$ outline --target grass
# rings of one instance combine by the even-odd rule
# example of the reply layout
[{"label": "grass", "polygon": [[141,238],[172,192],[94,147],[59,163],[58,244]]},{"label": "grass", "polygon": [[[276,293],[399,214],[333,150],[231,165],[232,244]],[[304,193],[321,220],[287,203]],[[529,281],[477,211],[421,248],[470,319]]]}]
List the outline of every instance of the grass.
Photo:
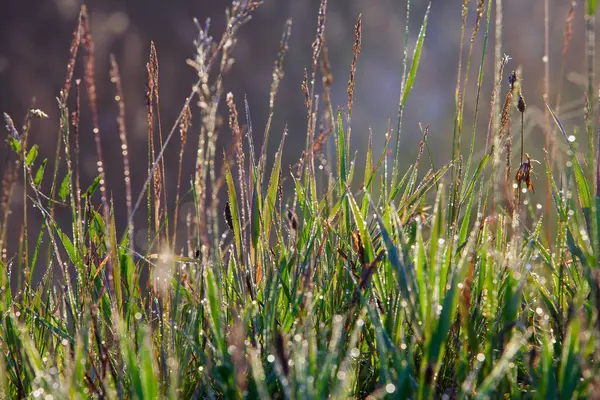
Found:
[{"label": "grass", "polygon": [[[346,108],[333,106],[326,37],[327,0],[321,0],[312,61],[302,85],[307,113],[306,146],[293,168],[282,164],[287,128],[275,156],[266,153],[279,84],[282,78],[292,21],[286,21],[270,87],[269,115],[261,151],[257,153],[249,103],[222,89],[239,32],[260,3],[233,1],[227,12],[227,31],[213,39],[209,22],[198,26],[195,57],[188,61],[199,76],[170,131],[163,130],[160,115],[159,55],[152,44],[147,68],[148,174],[141,194],[131,193],[125,110],[117,59],[110,59],[124,167],[125,201],[111,198],[103,167],[95,97],[94,46],[85,5],[74,33],[64,88],[58,96],[60,123],[55,160],[40,160],[30,120],[45,117],[43,110],[30,109],[21,128],[5,115],[11,154],[3,173],[0,279],[0,398],[385,398],[584,398],[598,396],[600,359],[600,221],[599,150],[594,138],[598,102],[594,96],[593,55],[595,0],[586,5],[587,91],[584,147],[560,122],[559,104],[551,104],[546,76],[547,147],[543,163],[532,159],[524,148],[525,88],[520,85],[520,71],[509,73],[509,57],[501,55],[501,3],[478,0],[473,28],[468,27],[468,0],[463,2],[461,36],[484,41],[480,56],[470,42],[465,60],[460,46],[452,159],[448,165],[435,165],[429,155],[429,128],[425,126],[417,160],[403,172],[399,163],[402,116],[418,71],[431,5],[427,9],[413,49],[406,39],[397,131],[388,130],[383,153],[373,154],[372,137],[359,163],[350,147],[355,78],[360,64],[361,18],[356,25]],[[81,90],[87,90],[98,154],[98,176],[88,188],[81,186],[79,150]],[[468,152],[461,150],[465,95],[471,62],[479,62],[475,111]],[[481,89],[489,81],[493,88],[485,146],[476,142]],[[149,250],[143,254],[133,246],[134,216],[146,209]],[[217,149],[219,104],[227,105],[232,148]],[[484,76],[493,10],[497,13],[494,77]],[[9,220],[17,180],[23,181],[23,221]],[[186,216],[187,237],[176,236],[180,201],[192,198],[195,206]],[[9,255],[5,251],[9,225],[20,232],[19,248]],[[166,168],[178,168],[177,194],[166,193]],[[182,178],[182,160],[194,153],[197,157],[194,175]],[[162,156],[169,145],[179,149],[179,164],[166,166]],[[59,226],[54,218],[58,208],[71,211],[71,226]],[[27,229],[31,212],[40,213],[44,223],[39,233]],[[566,19],[563,58],[568,54],[573,16],[571,10]],[[128,225],[116,227],[114,207],[127,209]],[[568,144],[565,168],[555,161],[560,152],[554,140]],[[84,80],[73,76],[79,50],[83,50]],[[549,201],[543,211],[534,206],[534,188]],[[191,121],[199,134],[199,143],[191,143]],[[284,181],[294,186],[293,193],[284,192]],[[513,135],[521,147],[512,152]],[[508,130],[512,119],[521,131]],[[485,149],[482,158],[475,155],[475,148]],[[395,135],[395,153],[389,145]]]}]

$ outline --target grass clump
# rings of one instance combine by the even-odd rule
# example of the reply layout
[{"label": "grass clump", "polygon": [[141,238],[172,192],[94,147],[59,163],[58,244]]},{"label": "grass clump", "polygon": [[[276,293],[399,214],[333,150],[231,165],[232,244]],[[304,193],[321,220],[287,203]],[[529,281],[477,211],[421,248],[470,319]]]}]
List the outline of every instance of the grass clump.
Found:
[{"label": "grass clump", "polygon": [[[65,85],[58,98],[60,124],[55,160],[40,160],[31,130],[31,119],[46,116],[41,110],[30,109],[21,128],[6,113],[7,142],[12,152],[3,173],[0,279],[0,397],[11,398],[366,398],[584,398],[598,395],[600,283],[600,198],[598,184],[598,156],[583,156],[548,101],[547,112],[569,147],[565,169],[554,163],[556,146],[547,152],[538,176],[524,143],[525,105],[519,72],[503,76],[509,57],[496,52],[490,113],[483,157],[475,156],[476,129],[493,2],[479,0],[463,77],[460,47],[452,160],[444,166],[422,157],[434,132],[425,126],[417,160],[404,172],[399,163],[402,116],[416,77],[427,29],[428,7],[410,59],[406,40],[394,159],[387,159],[393,132],[388,130],[382,155],[373,154],[371,135],[362,172],[351,153],[350,142],[356,69],[360,67],[361,17],[356,24],[346,110],[333,108],[326,38],[327,0],[321,0],[311,66],[302,84],[307,112],[306,147],[289,172],[282,163],[287,127],[283,132],[277,152],[272,157],[265,152],[291,30],[291,21],[286,22],[275,63],[262,149],[256,153],[249,103],[223,90],[223,78],[231,67],[238,31],[261,3],[233,1],[227,12],[227,29],[219,39],[211,36],[209,22],[199,26],[195,57],[188,62],[199,76],[170,131],[163,131],[160,115],[159,53],[152,43],[147,68],[148,161],[147,178],[137,198],[131,189],[125,110],[117,59],[112,58],[110,75],[116,95],[118,132],[123,152],[127,224],[118,228],[113,211],[120,200],[111,198],[103,167],[95,97],[94,46],[87,11],[83,6],[70,51]],[[87,90],[98,159],[98,176],[86,190],[81,187],[79,152],[81,85]],[[472,136],[465,164],[461,147],[467,78],[474,51],[472,42],[483,33]],[[179,136],[177,191],[167,197],[164,151]],[[144,253],[134,246],[134,215],[146,208],[149,250]],[[232,148],[217,149],[221,104],[226,104]],[[511,111],[518,110],[520,167],[512,168]],[[23,221],[8,220],[17,180],[23,181]],[[179,206],[184,198],[193,198],[194,208],[186,216],[187,237],[176,236]],[[533,180],[546,183],[551,208],[533,207]],[[197,159],[189,187],[182,180],[182,163],[191,146]],[[9,224],[20,226],[20,245],[13,255],[5,250]],[[595,129],[596,100],[589,95],[585,124],[588,134]],[[44,223],[39,233],[28,230],[28,212],[40,212]],[[59,207],[71,211],[71,226],[59,226],[54,215]],[[80,46],[85,64],[83,81],[73,77]],[[463,1],[461,37],[465,40],[469,6]],[[569,44],[573,14],[569,11],[565,47]],[[497,100],[509,81],[503,109]],[[33,281],[34,271],[44,265],[40,282]],[[293,194],[284,192],[284,180],[294,186]],[[506,158],[506,175],[500,169],[501,156]],[[596,6],[589,6],[587,20],[591,19]]]}]

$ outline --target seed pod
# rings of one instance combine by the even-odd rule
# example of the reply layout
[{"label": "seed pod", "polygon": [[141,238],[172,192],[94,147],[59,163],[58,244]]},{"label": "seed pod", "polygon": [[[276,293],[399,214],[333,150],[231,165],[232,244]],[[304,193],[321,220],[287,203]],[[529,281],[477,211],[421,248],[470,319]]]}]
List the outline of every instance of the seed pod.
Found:
[{"label": "seed pod", "polygon": [[365,259],[364,247],[359,233],[356,229],[351,234],[352,243],[354,251],[358,254],[360,263],[364,265]]},{"label": "seed pod", "polygon": [[517,75],[515,71],[512,71],[512,72],[509,76],[508,80],[511,90],[514,89],[515,84],[517,81],[518,80]]},{"label": "seed pod", "polygon": [[525,153],[526,160],[521,165],[515,176],[515,180],[518,185],[520,191],[521,184],[525,182],[527,189],[535,193],[531,178],[532,166],[532,160],[529,154]]},{"label": "seed pod", "polygon": [[297,231],[298,227],[298,225],[295,213],[291,210],[288,210],[287,217],[290,224],[290,226],[293,231]]},{"label": "seed pod", "polygon": [[227,225],[232,232],[234,230],[232,216],[230,205],[230,204],[228,201],[225,206],[224,213],[225,220]]},{"label": "seed pod", "polygon": [[520,93],[517,106],[519,112],[524,113],[526,109],[526,104],[524,99],[522,95]]}]

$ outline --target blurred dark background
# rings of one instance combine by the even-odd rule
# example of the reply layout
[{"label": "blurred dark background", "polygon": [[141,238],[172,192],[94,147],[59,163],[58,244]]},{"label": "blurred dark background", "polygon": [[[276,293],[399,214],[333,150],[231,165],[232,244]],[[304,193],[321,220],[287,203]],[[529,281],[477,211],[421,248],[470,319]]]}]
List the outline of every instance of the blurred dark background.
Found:
[{"label": "blurred dark background", "polygon": [[[219,38],[224,28],[224,10],[231,2],[223,0],[128,0],[86,0],[91,17],[91,27],[96,47],[96,72],[102,141],[107,171],[107,182],[117,205],[124,204],[122,165],[116,120],[117,108],[114,102],[114,88],[109,79],[109,54],[114,53],[119,63],[123,81],[132,168],[134,198],[140,191],[146,173],[146,118],[145,99],[146,63],[151,39],[156,44],[160,67],[161,115],[165,130],[170,128],[197,77],[195,71],[185,63],[194,56],[193,40],[198,36],[193,17],[201,21],[212,18],[212,35]],[[10,113],[18,127],[33,98],[37,107],[49,114],[49,119],[34,123],[31,141],[40,144],[42,156],[52,158],[58,131],[56,97],[64,82],[69,49],[81,2],[77,0],[14,1],[2,0],[0,19],[0,111]],[[265,0],[251,21],[240,30],[234,54],[236,63],[224,82],[225,92],[232,91],[236,97],[239,110],[243,110],[242,97],[247,94],[259,146],[266,121],[273,65],[286,19],[294,18],[289,51],[285,62],[285,75],[277,100],[269,149],[274,151],[286,122],[290,131],[286,147],[284,165],[295,164],[305,143],[306,115],[301,85],[304,68],[310,68],[312,51],[311,44],[315,37],[319,0]],[[373,130],[375,151],[382,150],[388,118],[395,129],[401,78],[405,23],[405,0],[329,0],[326,33],[333,73],[333,104],[345,106],[347,102],[346,90],[352,56],[354,24],[359,13],[363,16],[362,47],[357,74],[352,145],[354,149],[365,150],[369,127]],[[449,161],[453,130],[454,102],[461,18],[461,0],[434,0],[419,70],[405,113],[402,144],[402,162],[405,166],[413,162],[421,136],[419,124],[429,125],[430,145],[437,165]],[[541,160],[543,111],[544,1],[506,0],[504,4],[504,52],[513,58],[504,74],[523,66],[523,90],[528,103],[531,122],[526,141],[536,145]],[[558,85],[563,82],[563,118],[568,128],[580,123],[583,112],[584,70],[584,1],[576,4],[573,38],[561,78],[560,67],[565,21],[569,8],[568,0],[550,0],[550,39],[551,99],[555,98]],[[476,145],[481,150],[486,133],[492,84],[495,16],[493,12]],[[463,145],[470,141],[476,85],[485,24],[483,20],[481,30],[476,39],[466,102],[466,118]],[[82,156],[86,186],[94,178],[96,161],[91,124],[88,117],[82,124]],[[409,43],[411,55],[427,4],[426,0],[412,0]],[[191,128],[183,184],[193,172],[198,123]],[[176,177],[178,144],[173,144],[166,157],[169,176]],[[470,37],[477,2],[472,0],[466,37]],[[229,142],[231,131],[223,129],[221,139]],[[121,209],[116,211],[123,227],[125,211]],[[17,192],[13,200],[18,203],[23,197]],[[75,77],[83,77],[80,64]],[[364,160],[364,152],[360,152],[358,161]]]}]

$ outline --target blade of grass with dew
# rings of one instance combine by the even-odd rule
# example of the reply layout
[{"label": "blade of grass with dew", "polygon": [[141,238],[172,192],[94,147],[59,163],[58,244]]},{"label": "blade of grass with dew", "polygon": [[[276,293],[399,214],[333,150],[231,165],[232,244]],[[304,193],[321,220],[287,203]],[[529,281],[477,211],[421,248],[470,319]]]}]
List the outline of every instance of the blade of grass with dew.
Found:
[{"label": "blade of grass with dew", "polygon": [[[369,190],[368,186],[371,182],[372,160],[372,131],[370,131],[368,140],[367,149],[363,186],[364,189],[367,193]],[[361,207],[361,212],[364,219],[366,216],[369,203],[368,198],[364,195]]]},{"label": "blade of grass with dew", "polygon": [[226,181],[229,194],[229,204],[231,212],[236,248],[236,252],[238,260],[242,263],[242,245],[241,232],[239,220],[239,216],[237,196],[235,188],[235,185],[228,162],[227,158],[224,154],[224,164]]},{"label": "blade of grass with dew", "polygon": [[[347,158],[343,124],[341,110],[338,110],[337,121],[338,129],[337,142],[336,144],[338,156],[338,172],[340,179],[340,193],[346,193],[347,177]],[[344,211],[343,215],[345,222],[346,233],[349,234],[350,229],[350,211],[347,197],[343,199]]]},{"label": "blade of grass with dew", "polygon": [[[258,255],[258,243],[259,237],[261,233],[261,220],[260,209],[261,211],[260,193],[261,189],[259,185],[260,181],[256,175],[254,175],[254,178],[251,209],[251,234],[252,248],[255,253],[254,256]],[[259,260],[255,259],[255,263]]]},{"label": "blade of grass with dew", "polygon": [[[403,86],[401,96],[399,107],[399,118],[396,145],[396,151],[392,176],[392,186],[394,186],[396,181],[397,175],[399,173],[398,166],[400,147],[400,133],[401,117],[406,104],[407,99],[415,80],[418,69],[420,58],[425,37],[428,20],[431,7],[431,3],[429,1],[414,49],[411,66],[406,79],[405,85]],[[408,34],[408,20],[407,23],[406,34]]]},{"label": "blade of grass with dew", "polygon": [[60,186],[59,193],[59,199],[64,202],[66,199],[69,193],[69,188],[71,177],[70,171],[65,177],[62,182]]},{"label": "blade of grass with dew", "polygon": [[450,280],[441,305],[441,312],[437,321],[428,323],[425,329],[431,330],[425,332],[427,339],[425,344],[427,349],[421,366],[419,390],[419,398],[429,398],[431,387],[425,378],[428,369],[432,369],[434,374],[439,371],[440,365],[444,355],[448,333],[457,311],[458,293],[459,295],[458,283],[463,281],[468,269],[465,265],[472,248],[475,244],[476,234],[478,227],[471,234],[463,255],[451,272]]},{"label": "blade of grass with dew", "polygon": [[[596,223],[600,210],[593,210],[592,205],[593,201],[591,192],[585,175],[564,127],[559,118],[549,104],[545,98],[546,107],[566,140],[572,153],[572,159],[580,204],[583,212],[587,228],[590,234],[593,243],[598,243],[598,224]],[[595,259],[598,260],[598,250],[595,245],[593,253]]]},{"label": "blade of grass with dew", "polygon": [[268,242],[270,234],[271,224],[273,220],[275,209],[275,205],[277,197],[277,193],[279,184],[279,177],[281,170],[281,163],[283,152],[283,147],[287,133],[287,127],[285,127],[278,150],[275,156],[275,159],[268,185],[266,197],[263,212],[265,237]]},{"label": "blade of grass with dew", "polygon": [[428,281],[430,285],[434,282],[439,273],[438,269],[441,263],[439,256],[439,249],[443,250],[443,245],[445,242],[444,222],[443,211],[445,202],[444,201],[444,194],[443,190],[439,190],[436,197],[432,214],[433,219],[428,246],[429,248],[429,274]]},{"label": "blade of grass with dew", "polygon": [[33,145],[29,150],[26,157],[25,166],[29,167],[34,163],[38,155],[39,150],[39,146],[37,145]]},{"label": "blade of grass with dew", "polygon": [[[376,213],[376,217],[382,237],[386,247],[387,255],[386,262],[389,262],[396,273],[396,277],[399,284],[399,290],[403,298],[407,300],[407,304],[409,307],[409,311],[414,320],[422,320],[423,316],[420,311],[421,309],[418,299],[415,295],[416,287],[413,287],[414,275],[414,268],[410,265],[404,265],[401,260],[397,248],[393,242],[380,216]],[[419,328],[415,328],[415,332],[418,338],[422,338],[422,333]]]},{"label": "blade of grass with dew", "polygon": [[473,190],[476,182],[481,177],[487,163],[489,161],[490,155],[486,154],[482,159],[479,164],[475,172],[469,182],[469,184],[464,191],[460,199],[461,206],[467,199],[471,199]]}]

